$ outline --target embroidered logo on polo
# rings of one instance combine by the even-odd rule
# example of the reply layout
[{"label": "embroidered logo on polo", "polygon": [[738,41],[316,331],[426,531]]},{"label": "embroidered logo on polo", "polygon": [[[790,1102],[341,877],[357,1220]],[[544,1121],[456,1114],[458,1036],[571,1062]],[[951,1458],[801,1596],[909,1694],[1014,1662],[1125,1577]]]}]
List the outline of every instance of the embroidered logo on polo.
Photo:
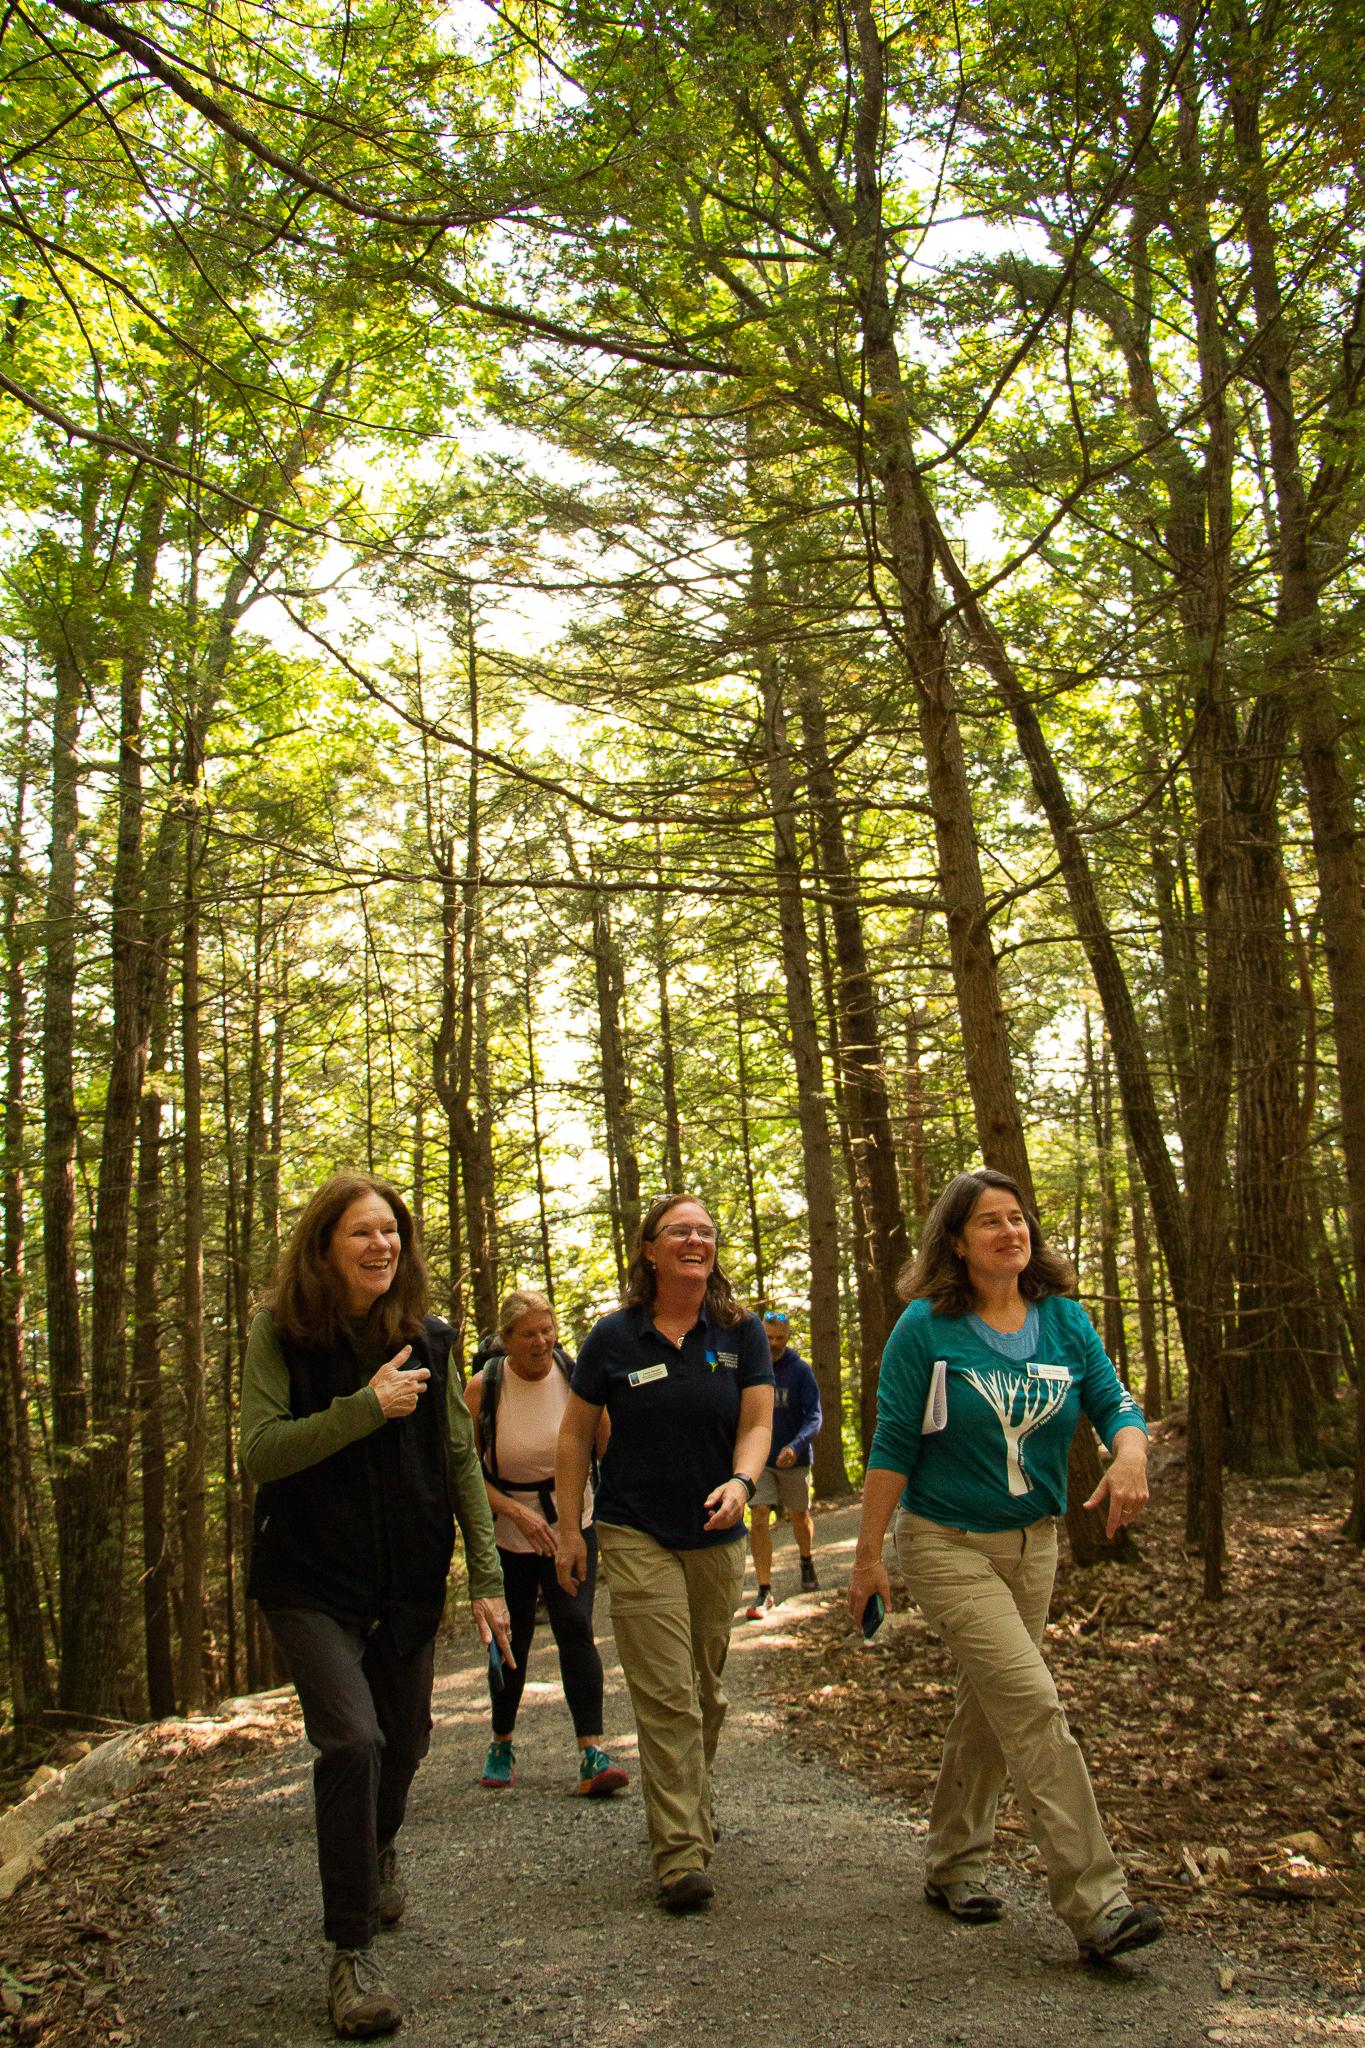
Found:
[{"label": "embroidered logo on polo", "polygon": [[627,1374],[628,1384],[635,1388],[667,1378],[669,1369],[666,1363],[660,1363]]},{"label": "embroidered logo on polo", "polygon": [[708,1369],[713,1372],[719,1368],[737,1371],[738,1365],[738,1354],[734,1352],[724,1351],[717,1352],[708,1350],[706,1354]]}]

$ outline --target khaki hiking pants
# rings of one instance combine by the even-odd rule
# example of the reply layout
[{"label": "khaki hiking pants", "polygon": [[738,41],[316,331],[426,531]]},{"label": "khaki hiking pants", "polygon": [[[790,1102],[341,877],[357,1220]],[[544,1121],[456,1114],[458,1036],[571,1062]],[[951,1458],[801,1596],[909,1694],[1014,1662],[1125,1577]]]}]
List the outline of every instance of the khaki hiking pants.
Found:
[{"label": "khaki hiking pants", "polygon": [[656,1878],[661,1883],[709,1865],[713,1851],[711,1767],[727,1705],[721,1686],[734,1612],[742,1585],[745,1550],[743,1541],[690,1550],[670,1550],[636,1528],[597,1522],[600,1565],[610,1593],[613,1630],[636,1721],[642,1784]]},{"label": "khaki hiking pants", "polygon": [[926,1876],[932,1883],[983,1882],[993,1839],[998,1796],[1008,1776],[1047,1869],[1050,1899],[1055,1912],[1076,1935],[1083,1935],[1099,1912],[1126,1895],[1124,1875],[1105,1836],[1083,1754],[1072,1734],[1041,1650],[1057,1557],[1056,1529],[1051,1519],[999,1534],[951,1529],[902,1509],[894,1526],[898,1562],[918,1607],[952,1652],[959,1670],[956,1710],[946,1737],[926,1843]]}]

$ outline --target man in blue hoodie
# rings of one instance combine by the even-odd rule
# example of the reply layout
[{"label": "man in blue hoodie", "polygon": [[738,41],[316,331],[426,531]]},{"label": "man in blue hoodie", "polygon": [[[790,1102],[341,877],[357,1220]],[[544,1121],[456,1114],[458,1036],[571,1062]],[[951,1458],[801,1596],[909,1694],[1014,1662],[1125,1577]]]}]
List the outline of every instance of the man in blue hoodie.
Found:
[{"label": "man in blue hoodie", "polygon": [[745,1610],[747,1619],[760,1619],[774,1604],[771,1591],[772,1563],[771,1512],[780,1506],[788,1512],[799,1551],[802,1591],[819,1589],[812,1556],[813,1522],[810,1508],[813,1443],[823,1423],[819,1392],[813,1371],[789,1344],[789,1319],[784,1311],[769,1309],[763,1318],[774,1366],[775,1398],[772,1438],[767,1461],[750,1504],[750,1540],[758,1586],[754,1603]]}]

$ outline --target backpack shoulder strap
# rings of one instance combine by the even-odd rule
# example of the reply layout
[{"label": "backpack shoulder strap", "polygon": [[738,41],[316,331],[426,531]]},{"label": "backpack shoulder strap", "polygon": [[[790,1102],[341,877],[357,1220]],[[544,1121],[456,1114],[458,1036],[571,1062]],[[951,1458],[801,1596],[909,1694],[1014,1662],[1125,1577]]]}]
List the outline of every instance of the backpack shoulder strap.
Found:
[{"label": "backpack shoulder strap", "polygon": [[499,1482],[496,1454],[496,1417],[502,1386],[504,1355],[500,1352],[494,1354],[485,1361],[481,1371],[482,1390],[478,1421],[478,1441],[481,1460],[487,1475],[496,1486]]}]

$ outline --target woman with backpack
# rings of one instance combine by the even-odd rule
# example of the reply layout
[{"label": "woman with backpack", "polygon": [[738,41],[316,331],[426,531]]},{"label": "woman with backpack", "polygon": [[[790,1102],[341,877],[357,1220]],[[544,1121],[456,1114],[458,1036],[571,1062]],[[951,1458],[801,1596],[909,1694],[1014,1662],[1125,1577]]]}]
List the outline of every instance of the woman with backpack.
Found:
[{"label": "woman with backpack", "polygon": [[[569,1393],[569,1363],[558,1347],[556,1318],[547,1298],[525,1289],[505,1298],[499,1317],[499,1346],[471,1379],[464,1395],[475,1425],[511,1621],[512,1669],[491,1659],[489,1677],[493,1732],[480,1783],[487,1789],[505,1789],[515,1782],[513,1738],[541,1596],[557,1646],[564,1690],[578,1742],[577,1792],[586,1797],[606,1797],[625,1788],[629,1778],[602,1747],[604,1672],[592,1631],[597,1552],[590,1490],[585,1496],[581,1525],[589,1569],[574,1593],[564,1592],[556,1575],[554,1468],[557,1436]],[[609,1428],[604,1417],[597,1450],[604,1449]]]}]

